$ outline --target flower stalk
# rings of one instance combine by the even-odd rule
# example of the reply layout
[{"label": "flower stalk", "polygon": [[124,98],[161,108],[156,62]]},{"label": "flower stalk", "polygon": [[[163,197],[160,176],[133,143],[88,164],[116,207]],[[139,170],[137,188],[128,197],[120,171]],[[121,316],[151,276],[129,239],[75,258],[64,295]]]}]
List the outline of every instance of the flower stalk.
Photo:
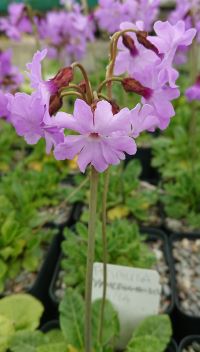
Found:
[{"label": "flower stalk", "polygon": [[86,272],[85,295],[85,352],[92,352],[92,287],[93,271],[93,267],[95,248],[95,232],[96,220],[97,198],[98,174],[98,173],[92,165],[91,169],[90,192],[89,212],[88,235],[88,239],[87,262]]},{"label": "flower stalk", "polygon": [[106,229],[107,221],[107,197],[109,186],[109,168],[108,168],[105,173],[104,178],[104,186],[102,198],[102,237],[103,257],[103,293],[102,297],[100,314],[99,343],[101,344],[103,336],[103,332],[104,316],[106,297],[107,287],[107,264],[108,260],[107,243]]}]

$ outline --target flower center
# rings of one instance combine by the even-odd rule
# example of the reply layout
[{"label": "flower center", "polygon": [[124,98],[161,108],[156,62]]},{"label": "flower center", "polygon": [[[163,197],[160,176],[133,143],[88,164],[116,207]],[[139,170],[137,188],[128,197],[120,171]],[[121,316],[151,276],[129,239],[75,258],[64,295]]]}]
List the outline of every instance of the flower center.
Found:
[{"label": "flower center", "polygon": [[92,133],[90,133],[90,137],[94,139],[98,139],[100,137],[98,133],[94,132]]}]

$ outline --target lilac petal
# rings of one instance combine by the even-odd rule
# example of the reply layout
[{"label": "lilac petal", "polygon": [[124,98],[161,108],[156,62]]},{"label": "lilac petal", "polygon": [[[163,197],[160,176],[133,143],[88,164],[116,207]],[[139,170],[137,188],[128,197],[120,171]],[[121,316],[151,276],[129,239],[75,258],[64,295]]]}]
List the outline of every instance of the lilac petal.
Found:
[{"label": "lilac petal", "polygon": [[107,164],[111,164],[115,165],[119,164],[120,160],[116,151],[109,147],[111,146],[105,142],[107,141],[102,141],[101,144],[102,154]]},{"label": "lilac petal", "polygon": [[45,49],[41,51],[38,51],[34,54],[32,62],[26,65],[29,71],[28,75],[30,79],[31,83],[31,87],[37,89],[39,85],[39,84],[43,82],[42,75],[41,61],[46,57],[47,53],[47,49]]},{"label": "lilac petal", "polygon": [[65,139],[64,143],[59,144],[55,147],[54,152],[55,158],[58,160],[73,159],[77,154],[81,152],[81,151],[84,147],[86,143],[85,138],[82,136],[67,136]]},{"label": "lilac petal", "polygon": [[78,158],[77,162],[80,169],[80,171],[84,173],[87,166],[91,163],[92,159],[93,151],[90,143],[86,143],[82,150],[81,151],[78,156]]},{"label": "lilac petal", "polygon": [[82,133],[88,133],[92,131],[94,126],[93,121],[93,114],[90,106],[84,101],[80,99],[76,99],[75,103],[74,112],[74,118],[77,119],[78,122]]},{"label": "lilac petal", "polygon": [[105,134],[111,123],[113,118],[112,107],[110,103],[104,100],[97,102],[97,106],[94,113],[94,131],[95,131],[101,134]]},{"label": "lilac petal", "polygon": [[59,128],[64,128],[68,129],[81,133],[82,129],[80,127],[78,122],[74,117],[73,115],[68,114],[64,112],[58,112],[52,119],[54,124]]},{"label": "lilac petal", "polygon": [[117,150],[120,151],[126,152],[128,154],[132,155],[136,153],[137,149],[137,147],[135,141],[131,138],[127,136],[123,136],[117,135],[119,136],[115,136],[109,137],[109,143],[112,148]]},{"label": "lilac petal", "polygon": [[129,50],[125,50],[127,51],[119,52],[116,58],[114,70],[114,74],[116,75],[120,75],[128,71],[128,64],[130,59],[130,55],[128,51]]}]

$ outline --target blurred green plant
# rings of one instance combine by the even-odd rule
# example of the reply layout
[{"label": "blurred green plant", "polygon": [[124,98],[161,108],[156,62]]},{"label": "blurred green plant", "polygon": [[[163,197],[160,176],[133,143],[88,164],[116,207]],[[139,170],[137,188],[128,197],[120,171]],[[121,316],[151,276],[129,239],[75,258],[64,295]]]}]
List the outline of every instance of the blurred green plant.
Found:
[{"label": "blurred green plant", "polygon": [[[127,220],[117,220],[108,225],[107,232],[108,263],[141,268],[152,268],[156,260],[155,256],[145,243],[146,237],[140,234],[138,227],[135,223],[131,223]],[[68,287],[74,287],[82,294],[84,294],[84,288],[86,264],[87,234],[87,226],[80,222],[76,224],[75,231],[66,228],[64,232],[65,239],[62,244],[63,258],[61,262],[61,267],[65,272],[64,281]],[[103,254],[102,251],[102,246],[101,223],[99,222],[96,229],[96,237],[95,262],[101,262]]]}]

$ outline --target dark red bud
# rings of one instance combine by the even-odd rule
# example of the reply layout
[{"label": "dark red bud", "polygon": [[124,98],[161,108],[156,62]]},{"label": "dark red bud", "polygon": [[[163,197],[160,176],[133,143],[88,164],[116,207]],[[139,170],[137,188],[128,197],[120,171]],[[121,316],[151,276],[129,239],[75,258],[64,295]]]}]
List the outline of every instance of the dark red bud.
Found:
[{"label": "dark red bud", "polygon": [[150,88],[144,86],[138,81],[132,78],[124,78],[122,82],[122,84],[126,92],[133,92],[144,97],[144,98],[149,99],[151,97],[152,91]]},{"label": "dark red bud", "polygon": [[56,95],[52,95],[50,98],[49,112],[50,116],[51,116],[57,112],[62,106],[62,99],[59,94],[54,94]]},{"label": "dark red bud", "polygon": [[155,46],[147,39],[148,33],[148,32],[143,31],[139,31],[135,34],[137,35],[138,42],[144,46],[144,47],[153,51],[158,55],[159,55],[159,52],[156,46]]},{"label": "dark red bud", "polygon": [[129,49],[131,55],[133,56],[137,55],[138,51],[135,45],[134,41],[129,35],[125,34],[123,34],[122,39],[124,46]]},{"label": "dark red bud", "polygon": [[57,91],[61,88],[63,88],[69,85],[69,84],[73,79],[73,69],[70,67],[66,67],[60,70],[59,70],[55,77],[53,78],[49,81],[52,86],[56,87],[56,91]]},{"label": "dark red bud", "polygon": [[82,93],[86,93],[86,85],[85,81],[81,81],[83,82],[80,82],[79,87],[81,89]]}]

